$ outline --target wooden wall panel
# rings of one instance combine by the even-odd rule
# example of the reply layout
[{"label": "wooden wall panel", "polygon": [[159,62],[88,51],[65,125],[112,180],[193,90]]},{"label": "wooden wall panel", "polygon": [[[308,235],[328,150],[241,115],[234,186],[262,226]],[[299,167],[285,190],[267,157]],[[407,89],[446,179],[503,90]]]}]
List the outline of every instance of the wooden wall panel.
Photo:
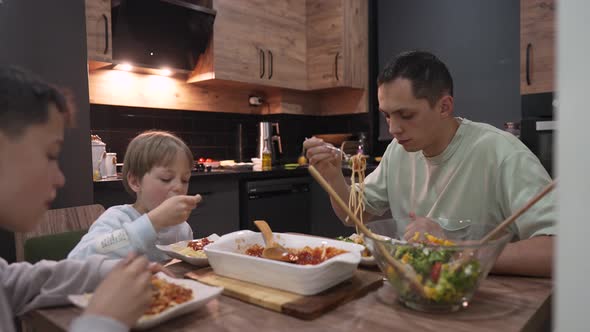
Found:
[{"label": "wooden wall panel", "polygon": [[249,114],[256,114],[260,112],[259,108],[253,108],[248,105],[248,97],[257,89],[238,88],[229,84],[225,86],[219,86],[208,88],[186,83],[184,79],[113,70],[98,70],[89,72],[89,91],[90,103],[95,104],[117,105],[126,106],[199,111],[226,112]]}]

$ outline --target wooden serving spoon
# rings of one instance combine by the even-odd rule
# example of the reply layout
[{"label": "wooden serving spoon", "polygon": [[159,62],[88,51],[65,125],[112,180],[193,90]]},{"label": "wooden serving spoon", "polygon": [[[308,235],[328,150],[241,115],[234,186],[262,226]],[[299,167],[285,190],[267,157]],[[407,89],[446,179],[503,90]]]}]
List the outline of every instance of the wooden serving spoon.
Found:
[{"label": "wooden serving spoon", "polygon": [[290,262],[293,259],[287,249],[283,247],[279,244],[275,242],[273,238],[273,234],[271,229],[267,222],[263,220],[257,220],[253,222],[261,232],[265,243],[265,247],[262,253],[262,257],[274,260]]}]

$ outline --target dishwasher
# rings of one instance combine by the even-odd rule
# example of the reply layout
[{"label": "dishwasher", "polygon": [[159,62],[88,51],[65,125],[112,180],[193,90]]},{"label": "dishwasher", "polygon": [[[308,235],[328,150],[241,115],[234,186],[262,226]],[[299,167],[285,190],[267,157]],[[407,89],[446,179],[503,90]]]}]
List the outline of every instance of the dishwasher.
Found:
[{"label": "dishwasher", "polygon": [[311,230],[310,211],[310,177],[295,177],[293,178],[285,178],[265,180],[251,180],[244,182],[241,192],[241,215],[240,219],[241,229],[249,229],[255,231],[259,231],[254,224],[254,220],[263,220],[267,221],[273,231],[280,232],[296,232],[309,234]]}]

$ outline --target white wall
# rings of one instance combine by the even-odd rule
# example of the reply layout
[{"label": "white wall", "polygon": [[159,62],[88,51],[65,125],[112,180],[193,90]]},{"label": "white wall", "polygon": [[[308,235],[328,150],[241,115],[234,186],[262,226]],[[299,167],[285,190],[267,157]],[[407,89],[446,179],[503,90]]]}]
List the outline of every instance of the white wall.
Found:
[{"label": "white wall", "polygon": [[557,47],[557,87],[559,103],[557,154],[557,164],[559,203],[559,223],[557,253],[557,267],[556,276],[557,292],[554,301],[556,312],[556,331],[589,331],[590,302],[590,145],[590,40],[588,36],[590,32],[590,1],[582,0],[558,0]]}]

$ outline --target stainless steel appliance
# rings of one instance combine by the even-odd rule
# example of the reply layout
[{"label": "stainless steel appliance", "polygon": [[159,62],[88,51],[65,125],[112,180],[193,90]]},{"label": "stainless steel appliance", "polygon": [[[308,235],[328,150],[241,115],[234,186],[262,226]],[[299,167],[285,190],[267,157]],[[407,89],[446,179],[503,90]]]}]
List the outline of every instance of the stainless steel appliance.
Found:
[{"label": "stainless steel appliance", "polygon": [[272,165],[277,164],[280,159],[283,152],[279,128],[279,123],[263,122],[259,122],[259,133],[258,140],[257,157],[262,159],[262,153],[266,144],[271,153],[272,161]]},{"label": "stainless steel appliance", "polygon": [[304,177],[281,178],[266,180],[253,180],[242,183],[242,187],[240,195],[240,217],[241,229],[258,230],[252,221],[261,219],[267,221],[275,232],[295,232],[309,234],[311,230],[310,213],[310,192],[311,177],[306,176]]},{"label": "stainless steel appliance", "polygon": [[540,94],[531,94],[522,96],[521,140],[538,158],[549,174],[553,177],[554,132],[556,128],[556,121],[554,120],[553,103],[553,93],[542,93]]}]

